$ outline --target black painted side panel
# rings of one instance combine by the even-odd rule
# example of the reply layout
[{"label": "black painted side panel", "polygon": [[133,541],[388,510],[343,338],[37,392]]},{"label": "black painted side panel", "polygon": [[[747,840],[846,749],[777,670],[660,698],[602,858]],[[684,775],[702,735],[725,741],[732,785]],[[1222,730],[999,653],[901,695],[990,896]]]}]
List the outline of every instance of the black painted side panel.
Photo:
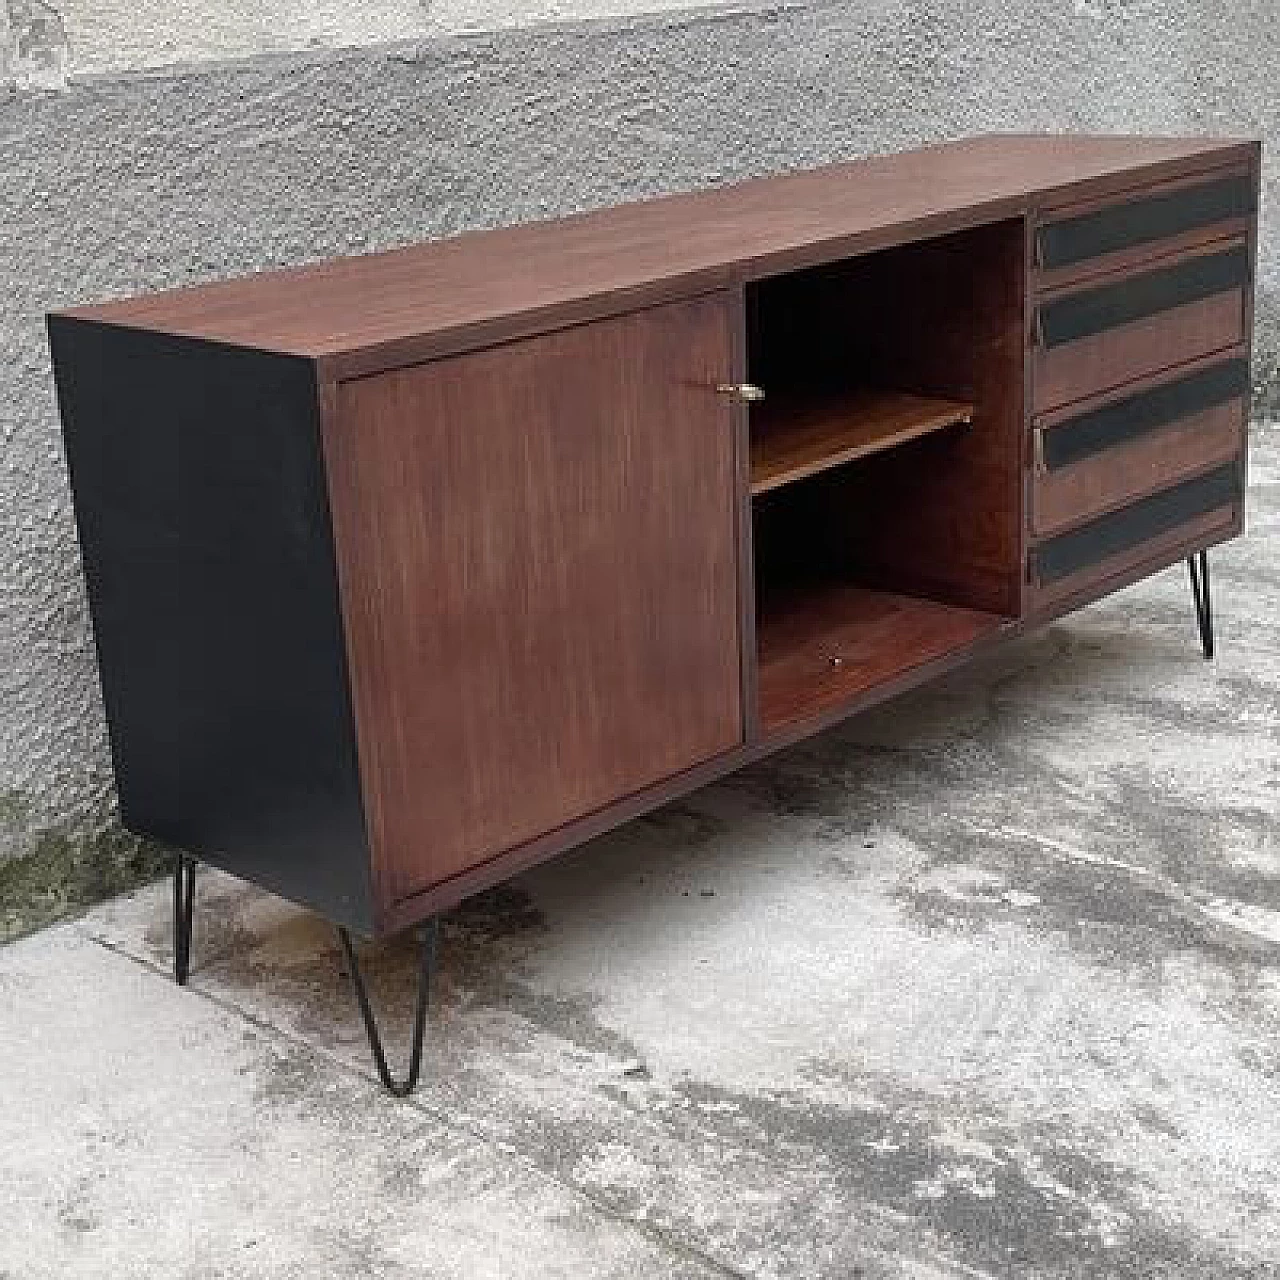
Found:
[{"label": "black painted side panel", "polygon": [[1212,471],[1179,484],[1041,543],[1034,551],[1035,572],[1040,583],[1052,582],[1169,531],[1199,516],[1224,507],[1241,499],[1241,478],[1239,464],[1229,463]]},{"label": "black painted side panel", "polygon": [[160,839],[363,932],[372,932],[374,912],[330,520],[322,465],[315,370],[309,361],[53,316],[49,331],[123,819],[130,830]]},{"label": "black painted side panel", "polygon": [[1166,268],[1141,274],[1042,304],[1039,309],[1039,331],[1044,345],[1050,348],[1114,328],[1181,305],[1187,304],[1249,284],[1251,264],[1249,250],[1242,246],[1214,254],[1203,255]]},{"label": "black painted side panel", "polygon": [[1249,363],[1245,358],[1225,361],[1191,375],[1106,405],[1045,430],[1043,437],[1043,460],[1048,470],[1055,470],[1143,436],[1177,421],[1231,400],[1248,396],[1250,387]]},{"label": "black painted side panel", "polygon": [[1256,210],[1256,199],[1252,179],[1243,175],[1154,195],[1043,225],[1038,232],[1038,257],[1041,266],[1050,269],[1065,266],[1141,244],[1178,235],[1222,221],[1251,216]]}]

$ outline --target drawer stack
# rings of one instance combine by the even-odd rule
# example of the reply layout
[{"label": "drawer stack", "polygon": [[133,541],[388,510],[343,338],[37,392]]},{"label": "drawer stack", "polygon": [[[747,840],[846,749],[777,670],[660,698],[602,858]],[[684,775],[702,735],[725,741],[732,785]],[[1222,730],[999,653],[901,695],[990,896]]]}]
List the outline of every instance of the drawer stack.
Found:
[{"label": "drawer stack", "polygon": [[1252,173],[1241,170],[1188,179],[1092,203],[1042,211],[1034,226],[1032,286],[1032,480],[1030,488],[1029,608],[1044,614],[1110,585],[1134,571],[1208,544],[1238,527],[1244,469],[1249,383],[1248,340],[1256,186]]}]

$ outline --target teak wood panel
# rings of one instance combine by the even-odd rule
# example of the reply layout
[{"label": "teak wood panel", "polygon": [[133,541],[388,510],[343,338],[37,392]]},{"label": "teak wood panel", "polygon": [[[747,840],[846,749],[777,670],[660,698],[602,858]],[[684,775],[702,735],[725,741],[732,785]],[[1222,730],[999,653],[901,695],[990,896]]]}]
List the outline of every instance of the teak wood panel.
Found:
[{"label": "teak wood panel", "polygon": [[1179,560],[1194,551],[1236,535],[1241,531],[1240,507],[1232,505],[1194,518],[1177,527],[1051,583],[1039,584],[1033,581],[1028,586],[1026,622],[1035,623],[1069,612]]},{"label": "teak wood panel", "polygon": [[1037,295],[1050,293],[1073,286],[1101,280],[1110,274],[1157,267],[1165,258],[1171,260],[1202,248],[1225,247],[1232,241],[1237,242],[1248,233],[1252,219],[1240,217],[1186,232],[1176,236],[1144,244],[1057,269],[1039,269],[1032,272],[1031,291]]},{"label": "teak wood panel", "polygon": [[[1002,222],[762,284],[752,290],[755,307],[752,377],[766,386],[875,386],[890,378],[899,387],[972,406],[971,425],[937,432],[805,481],[811,513],[795,512],[791,534],[775,519],[769,538],[795,544],[788,554],[803,564],[817,557],[836,557],[841,571],[870,585],[936,597],[951,604],[1013,617],[1019,611],[1022,579],[1024,403],[1024,228],[1021,220]],[[767,561],[769,549],[758,544],[756,553]]]},{"label": "teak wood panel", "polygon": [[713,387],[732,375],[728,295],[721,293],[342,385],[324,437],[351,663],[363,782],[380,900],[391,904],[638,790],[734,748],[742,739],[735,435],[730,405]]},{"label": "teak wood panel", "polygon": [[1039,212],[1034,228],[1032,290],[1038,294],[1116,271],[1124,271],[1207,244],[1246,235],[1253,217],[1242,211],[1215,221],[1205,221],[1052,268],[1040,262],[1042,231],[1056,224],[1089,215],[1128,208],[1140,208],[1150,201],[1195,194],[1220,183],[1253,183],[1254,179],[1248,168],[1236,165],[1117,194]]},{"label": "teak wood panel", "polygon": [[1033,503],[1033,531],[1040,535],[1051,534],[1237,457],[1242,447],[1246,412],[1244,402],[1237,400],[1202,411],[1125,445],[1103,451],[1083,461],[1056,470],[1037,473]]},{"label": "teak wood panel", "polygon": [[1037,196],[1073,194],[1077,199],[1230,164],[1250,164],[1258,144],[1207,139],[994,135],[586,213],[571,218],[480,232],[397,250],[193,287],[76,311],[85,317],[320,358],[334,377],[369,372],[653,302],[1022,214]]},{"label": "teak wood panel", "polygon": [[1182,478],[1173,483],[1036,542],[1031,559],[1032,580],[1040,587],[1049,587],[1067,577],[1091,571],[1111,557],[1178,530],[1215,511],[1238,506],[1242,498],[1240,457],[1233,456],[1211,468]]},{"label": "teak wood panel", "polygon": [[[1051,347],[1037,341],[1033,355],[1034,411],[1039,414],[1239,344],[1244,339],[1247,319],[1246,286],[1236,286],[1080,337]],[[1105,277],[1106,288],[1141,280],[1148,272],[1157,273],[1244,246],[1240,241],[1203,247],[1192,254],[1160,262],[1130,276]],[[1053,298],[1081,296],[1103,285],[1091,280],[1085,287]]]},{"label": "teak wood panel", "polygon": [[1237,289],[1170,310],[1048,350],[1037,347],[1034,364],[1035,410],[1039,413],[1149,374],[1237,344],[1244,338],[1244,291]]},{"label": "teak wood panel", "polygon": [[919,598],[847,585],[831,585],[784,593],[764,603],[760,625],[760,708],[762,725],[767,735],[785,730],[789,724],[807,722],[892,680],[903,673],[973,644],[981,635],[1002,625],[998,616]]},{"label": "teak wood panel", "polygon": [[969,424],[974,414],[973,404],[894,391],[858,391],[842,395],[787,401],[767,400],[751,410],[751,492],[756,495],[952,426]]}]

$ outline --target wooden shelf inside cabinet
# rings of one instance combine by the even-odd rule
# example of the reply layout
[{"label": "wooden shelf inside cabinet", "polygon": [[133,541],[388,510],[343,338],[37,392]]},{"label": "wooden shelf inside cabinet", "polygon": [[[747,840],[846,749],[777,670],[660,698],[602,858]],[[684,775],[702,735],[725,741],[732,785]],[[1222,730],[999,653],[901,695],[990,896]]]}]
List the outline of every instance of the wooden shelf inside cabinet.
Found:
[{"label": "wooden shelf inside cabinet", "polygon": [[844,584],[816,584],[773,593],[761,601],[758,625],[760,718],[766,733],[820,716],[917,667],[968,646],[1006,621],[1001,616],[920,598]]},{"label": "wooden shelf inside cabinet", "polygon": [[863,390],[803,399],[785,395],[761,401],[751,408],[751,493],[757,495],[836,466],[903,444],[944,428],[970,423],[976,410],[972,403],[885,390]]}]

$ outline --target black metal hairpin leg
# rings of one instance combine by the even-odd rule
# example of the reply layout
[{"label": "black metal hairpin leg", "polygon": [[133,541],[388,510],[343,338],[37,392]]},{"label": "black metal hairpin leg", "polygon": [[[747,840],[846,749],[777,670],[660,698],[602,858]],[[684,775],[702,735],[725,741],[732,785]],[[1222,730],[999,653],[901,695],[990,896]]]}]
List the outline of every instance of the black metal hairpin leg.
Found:
[{"label": "black metal hairpin leg", "polygon": [[179,985],[185,985],[189,977],[195,889],[196,860],[179,854],[175,863],[173,883],[174,951],[174,978]]},{"label": "black metal hairpin leg", "polygon": [[1208,555],[1207,551],[1201,551],[1188,558],[1188,567],[1190,575],[1193,597],[1200,634],[1203,654],[1206,659],[1212,659],[1214,655],[1214,640]]},{"label": "black metal hairpin leg", "polygon": [[378,1074],[387,1091],[397,1097],[407,1097],[415,1090],[420,1072],[424,1037],[437,939],[437,922],[433,919],[418,930],[419,956],[418,989],[407,1074],[403,1081],[396,1081],[390,1074],[376,1021],[349,932],[341,927],[337,929]]}]

